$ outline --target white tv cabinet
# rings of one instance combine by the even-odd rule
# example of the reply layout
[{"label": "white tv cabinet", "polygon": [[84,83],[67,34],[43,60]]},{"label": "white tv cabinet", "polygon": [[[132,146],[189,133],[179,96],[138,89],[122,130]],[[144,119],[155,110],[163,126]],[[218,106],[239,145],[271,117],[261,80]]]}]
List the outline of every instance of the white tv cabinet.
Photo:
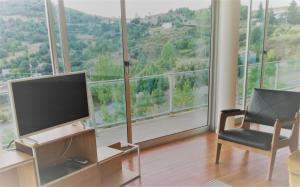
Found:
[{"label": "white tv cabinet", "polygon": [[[101,147],[97,149],[95,130],[75,125],[69,125],[54,129],[35,135],[29,138],[36,140],[34,142],[30,141],[16,140],[16,151],[0,153],[1,162],[0,163],[0,186],[8,186],[17,187],[21,186],[54,187],[72,187],[76,186],[87,187],[109,187],[120,186],[139,177],[140,177],[140,166],[138,166],[138,172],[133,172],[122,167],[122,159],[133,150],[137,150],[139,159],[139,147],[128,143],[126,151],[120,142],[110,147]],[[64,163],[67,158],[80,156],[85,158],[90,162],[79,169],[70,170],[59,169]],[[15,179],[17,175],[18,180]]]}]

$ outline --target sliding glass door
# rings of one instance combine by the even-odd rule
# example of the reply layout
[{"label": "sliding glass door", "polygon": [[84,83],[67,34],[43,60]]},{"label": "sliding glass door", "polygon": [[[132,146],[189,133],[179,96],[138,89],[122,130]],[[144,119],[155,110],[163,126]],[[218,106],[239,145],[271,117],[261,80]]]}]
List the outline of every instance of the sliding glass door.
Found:
[{"label": "sliding glass door", "polygon": [[123,57],[122,43],[120,1],[118,0],[89,0],[85,1],[79,0],[65,0],[62,2],[57,3],[58,8],[56,10],[59,17],[60,33],[61,39],[65,35],[68,40],[61,40],[61,50],[63,51],[64,59],[63,66],[70,66],[71,72],[82,71],[86,71],[89,84],[91,103],[91,117],[90,124],[97,129],[98,144],[103,145],[107,145],[127,140],[126,125],[124,84]]},{"label": "sliding glass door", "polygon": [[[64,58],[63,66],[70,66],[72,71],[86,71],[88,75],[93,109],[93,118],[91,122],[97,129],[99,143],[107,145],[122,140],[133,139],[134,142],[139,142],[200,127],[207,126],[208,90],[208,80],[210,56],[211,21],[211,2],[207,0],[200,2],[195,0],[183,1],[141,1],[130,0],[122,1],[88,0],[88,2],[79,0],[64,0],[63,3],[56,3],[59,8],[55,9],[60,18],[57,25],[60,25],[61,48]],[[125,85],[126,79],[131,93],[125,93]],[[131,106],[127,108],[130,112],[126,114],[126,100]],[[129,67],[124,68],[124,63],[129,60]],[[61,39],[65,32],[67,40]],[[128,78],[124,72],[130,73]]]},{"label": "sliding glass door", "polygon": [[256,88],[260,87],[262,74],[261,71],[261,64],[263,63],[264,41],[265,23],[265,19],[266,1],[264,0],[252,0],[251,13],[250,21],[249,38],[249,44],[247,54],[248,56],[247,61],[248,59],[247,78],[246,88],[244,91],[244,95],[246,102],[245,101],[246,105],[249,101],[249,100],[254,88]]},{"label": "sliding glass door", "polygon": [[208,83],[210,54],[211,28],[211,4],[210,0],[190,0],[186,1],[178,0],[156,0],[152,1],[144,0],[126,0],[126,14],[128,29],[128,41],[130,68],[131,102],[133,125],[133,142],[139,142],[201,127],[207,126],[208,92]]},{"label": "sliding glass door", "polygon": [[263,86],[266,88],[272,88],[276,89],[287,90],[300,91],[300,52],[300,1],[294,0],[289,0],[281,2],[274,0],[269,0],[268,19],[267,29],[266,44],[266,53],[264,59],[265,60],[264,67],[264,75]]},{"label": "sliding glass door", "polygon": [[[247,20],[249,24],[247,28],[249,32],[246,33],[249,39],[245,39],[246,44],[245,53],[247,58],[242,58],[241,54],[239,57],[239,62],[245,59],[244,71],[248,74],[243,76],[243,80],[246,84],[243,85],[244,89],[243,102],[244,100],[246,105],[254,88],[264,88],[285,90],[300,91],[300,76],[299,72],[300,68],[300,56],[298,51],[300,50],[299,41],[300,40],[299,36],[300,32],[299,28],[300,22],[300,2],[296,0],[283,1],[269,0],[249,0],[248,2],[251,11]],[[242,19],[245,11],[245,7],[242,0],[241,11],[241,29],[244,22]],[[240,39],[240,46],[242,50],[242,45],[244,40],[243,34],[241,32]],[[238,93],[240,93],[240,86],[238,86]],[[240,75],[240,65],[238,75]]]}]

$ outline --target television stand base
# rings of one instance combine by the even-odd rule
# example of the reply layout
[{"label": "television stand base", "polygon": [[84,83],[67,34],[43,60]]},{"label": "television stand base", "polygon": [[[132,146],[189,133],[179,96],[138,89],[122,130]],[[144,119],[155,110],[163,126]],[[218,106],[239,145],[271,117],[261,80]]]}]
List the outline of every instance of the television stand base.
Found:
[{"label": "television stand base", "polygon": [[20,142],[25,143],[30,143],[32,145],[36,145],[40,143],[36,140],[30,137],[26,137],[22,139],[20,139]]},{"label": "television stand base", "polygon": [[74,126],[82,126],[83,129],[86,129],[86,127],[80,120],[79,122],[73,123],[71,124]]}]

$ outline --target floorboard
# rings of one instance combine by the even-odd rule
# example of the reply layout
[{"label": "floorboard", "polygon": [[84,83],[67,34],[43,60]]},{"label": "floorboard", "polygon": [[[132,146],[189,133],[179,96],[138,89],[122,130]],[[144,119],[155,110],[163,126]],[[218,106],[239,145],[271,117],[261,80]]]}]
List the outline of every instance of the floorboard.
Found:
[{"label": "floorboard", "polygon": [[198,186],[210,180],[218,179],[232,186],[253,187],[259,187],[270,186],[279,187],[288,186],[288,181],[287,158],[289,154],[289,149],[285,148],[278,151],[276,159],[272,182],[266,181],[268,164],[268,157],[251,152],[249,153],[240,149],[223,146],[220,159],[220,164],[218,165],[214,164],[216,147],[216,133],[207,133],[202,135],[168,144],[152,148],[142,151],[141,155],[142,177],[128,184],[127,187],[153,186]]}]

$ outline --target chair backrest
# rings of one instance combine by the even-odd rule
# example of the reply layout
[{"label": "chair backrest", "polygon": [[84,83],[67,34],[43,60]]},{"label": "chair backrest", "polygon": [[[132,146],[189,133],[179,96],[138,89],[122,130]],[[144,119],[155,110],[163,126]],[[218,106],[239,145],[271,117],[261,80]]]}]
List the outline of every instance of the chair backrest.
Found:
[{"label": "chair backrest", "polygon": [[274,126],[276,119],[282,120],[286,120],[293,119],[298,111],[299,113],[300,103],[300,92],[281,91],[275,90],[260,89],[256,88],[253,93],[250,104],[246,113],[245,120],[246,122],[262,124],[263,125]]}]

